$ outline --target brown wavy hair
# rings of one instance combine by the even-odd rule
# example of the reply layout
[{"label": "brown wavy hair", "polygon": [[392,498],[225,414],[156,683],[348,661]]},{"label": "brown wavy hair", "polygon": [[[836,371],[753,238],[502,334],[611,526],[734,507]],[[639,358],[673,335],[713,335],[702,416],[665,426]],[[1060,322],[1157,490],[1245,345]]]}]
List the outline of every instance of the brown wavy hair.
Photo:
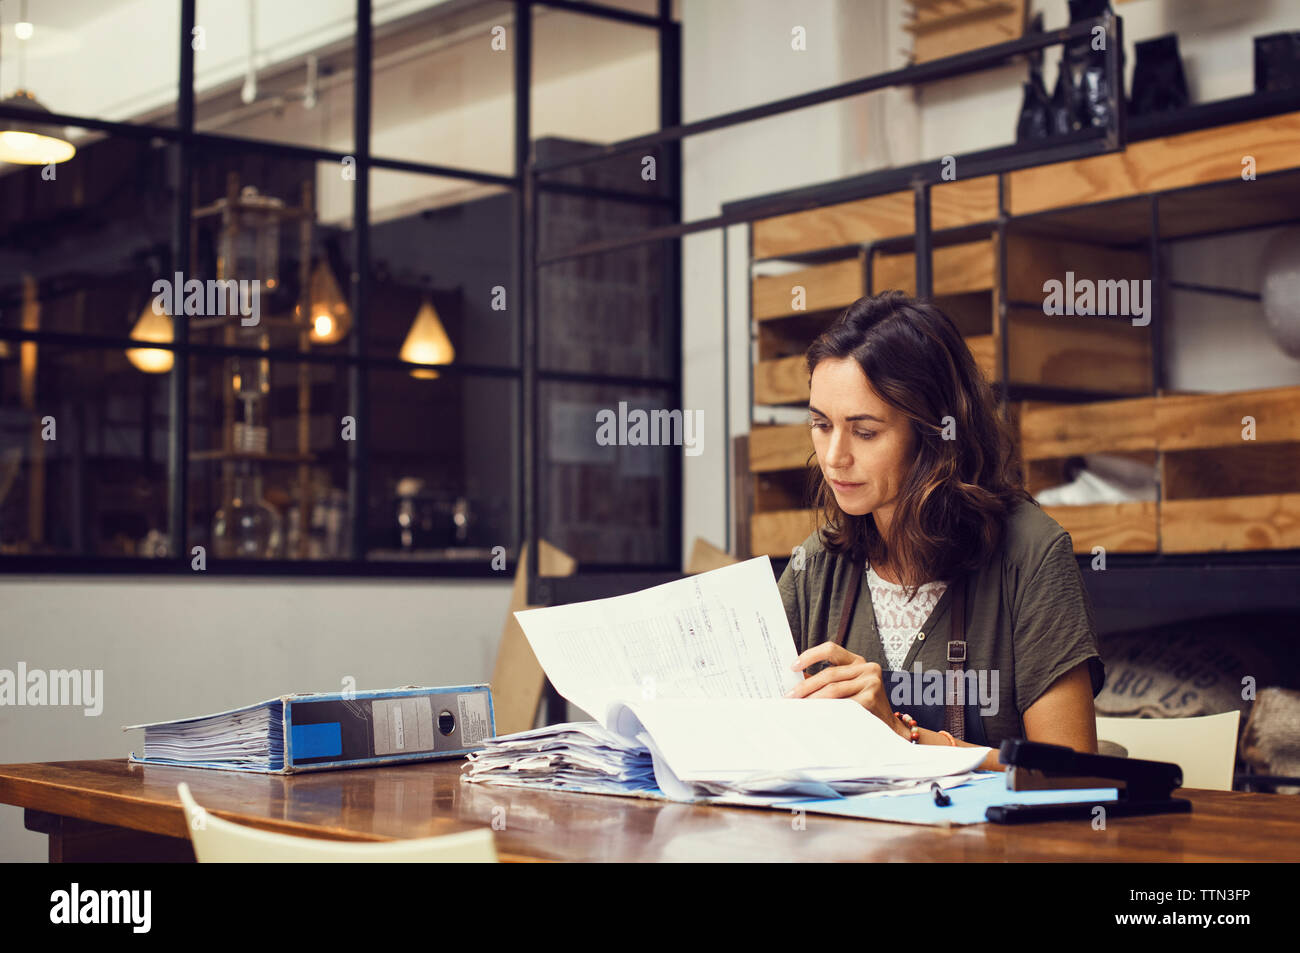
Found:
[{"label": "brown wavy hair", "polygon": [[[994,395],[953,321],[935,304],[892,291],[855,300],[805,352],[809,378],[822,360],[850,358],[857,362],[878,396],[909,419],[916,437],[916,453],[899,494],[887,538],[883,538],[870,514],[855,516],[843,512],[814,457],[810,457],[809,495],[826,522],[821,531],[824,548],[833,553],[848,553],[854,561],[888,562],[913,596],[919,584],[932,580],[948,581],[985,563],[1000,542],[1010,509],[1019,500],[1033,501],[1025,489],[1010,430],[999,412]],[[955,439],[943,439],[944,418],[951,416]]]}]

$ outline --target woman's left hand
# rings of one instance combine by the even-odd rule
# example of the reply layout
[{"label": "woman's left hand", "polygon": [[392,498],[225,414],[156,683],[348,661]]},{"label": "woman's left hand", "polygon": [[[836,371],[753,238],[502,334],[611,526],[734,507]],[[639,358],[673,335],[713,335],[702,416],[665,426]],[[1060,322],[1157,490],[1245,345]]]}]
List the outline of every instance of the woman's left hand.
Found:
[{"label": "woman's left hand", "polygon": [[829,666],[800,682],[786,697],[797,698],[851,698],[887,724],[895,733],[904,734],[901,723],[894,715],[884,686],[882,669],[879,664],[870,662],[833,642],[828,641],[809,649],[800,655],[792,667],[799,672],[819,662],[828,662]]}]

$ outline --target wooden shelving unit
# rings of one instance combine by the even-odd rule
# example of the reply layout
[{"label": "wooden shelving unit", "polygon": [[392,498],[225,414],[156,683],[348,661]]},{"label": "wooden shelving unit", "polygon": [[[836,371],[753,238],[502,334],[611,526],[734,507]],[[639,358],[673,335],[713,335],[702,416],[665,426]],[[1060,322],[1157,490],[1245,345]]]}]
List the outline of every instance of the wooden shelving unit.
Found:
[{"label": "wooden shelving unit", "polygon": [[[1161,327],[1163,303],[1159,259],[1160,240],[1300,221],[1300,111],[1138,141],[1114,153],[935,185],[929,190],[932,298],[954,318],[979,364],[1017,420],[1030,491],[1060,483],[1067,459],[1087,453],[1123,454],[1156,466],[1161,490],[1156,501],[1048,509],[1072,535],[1076,551],[1160,556],[1224,552],[1300,550],[1300,387],[1206,395],[1162,393],[1160,344],[1151,329]],[[757,343],[753,380],[753,404],[799,406],[809,399],[802,354],[812,339],[858,296],[893,288],[916,294],[916,194],[907,189],[754,221],[751,233],[751,262],[793,262],[797,270],[752,279],[752,324]],[[750,554],[784,557],[817,526],[817,513],[805,507],[812,442],[804,425],[753,425],[748,443]],[[1144,326],[1125,317],[1045,315],[1043,282],[1069,273],[1077,280],[1152,280],[1151,322]],[[1243,416],[1256,420],[1256,440],[1242,440]]]}]

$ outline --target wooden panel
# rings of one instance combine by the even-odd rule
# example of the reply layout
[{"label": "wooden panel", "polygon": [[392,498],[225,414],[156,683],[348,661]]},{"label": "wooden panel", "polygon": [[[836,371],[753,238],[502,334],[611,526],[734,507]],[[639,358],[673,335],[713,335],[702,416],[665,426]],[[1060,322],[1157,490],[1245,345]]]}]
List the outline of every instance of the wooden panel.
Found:
[{"label": "wooden panel", "polygon": [[932,296],[932,301],[951,318],[961,334],[966,337],[992,333],[995,318],[993,302],[993,289],[960,294]]},{"label": "wooden panel", "polygon": [[1166,450],[1218,447],[1240,447],[1250,442],[1243,440],[1243,417],[1253,417],[1255,424],[1255,443],[1270,443],[1300,440],[1300,386],[1212,394],[1163,396],[1157,408],[1157,433],[1160,448]]},{"label": "wooden panel", "polygon": [[1054,459],[1024,461],[1024,471],[1025,487],[1032,495],[1036,496],[1044,489],[1059,486],[1067,482],[1066,467],[1066,461],[1063,457]]},{"label": "wooden panel", "polygon": [[1097,392],[1134,395],[1151,392],[1150,327],[1135,327],[1128,323],[1106,318],[1049,316],[1023,309],[1011,309],[1010,313],[1009,370],[1012,383],[1088,390]]},{"label": "wooden panel", "polygon": [[1074,506],[1043,506],[1044,511],[1059,523],[1070,535],[1075,553],[1090,553],[1095,546],[1101,546],[1109,553],[1132,553],[1155,552],[1158,544],[1157,527],[1157,505],[1155,501]]},{"label": "wooden panel", "polygon": [[[753,319],[759,320],[801,313],[843,308],[864,294],[863,267],[860,259],[849,260],[811,267],[784,275],[758,277],[753,280]],[[804,308],[797,312],[793,307],[794,289],[797,285],[804,289]]]},{"label": "wooden panel", "polygon": [[1133,450],[1154,449],[1156,445],[1156,398],[1133,399],[1070,405],[1036,405],[1022,409],[1020,424],[1022,458],[1026,461],[1086,454]]},{"label": "wooden panel", "polygon": [[[937,247],[934,249],[932,258],[933,296],[992,290],[995,279],[995,260],[992,239]],[[874,254],[872,266],[872,294],[887,290],[901,290],[911,295],[916,295],[916,273],[914,252],[888,254]]]},{"label": "wooden panel", "polygon": [[[754,367],[754,403],[759,404],[806,404],[810,398],[809,380],[805,358],[801,355],[771,360],[760,360]],[[976,335],[965,339],[980,370],[990,382],[996,378],[996,348],[993,335]],[[1048,367],[1052,366],[1050,358],[1042,358]]]},{"label": "wooden panel", "polygon": [[[1068,285],[1067,273],[1073,274],[1073,281],[1088,280],[1094,282],[1150,279],[1150,259],[1145,251],[1116,249],[1093,244],[1008,233],[1006,244],[1008,258],[1007,279],[1008,301],[1037,303],[1045,301],[1044,283],[1052,279]],[[1145,306],[1149,309],[1150,303],[1144,294]]]},{"label": "wooden panel", "polygon": [[811,472],[810,468],[801,468],[772,471],[754,475],[754,495],[752,513],[765,513],[788,510],[801,510],[809,507],[811,503],[808,493],[808,483]]},{"label": "wooden panel", "polygon": [[838,312],[819,311],[792,315],[777,319],[762,320],[755,323],[758,360],[769,360],[779,358],[804,355],[812,341],[828,328],[838,316]]},{"label": "wooden panel", "polygon": [[1160,531],[1163,551],[1173,553],[1190,553],[1229,550],[1262,550],[1300,548],[1300,493],[1227,497],[1198,500],[1167,500],[1162,503],[1160,513]]},{"label": "wooden panel", "polygon": [[809,379],[804,356],[795,356],[773,360],[760,360],[754,367],[754,403],[759,404],[786,404],[807,403],[809,396]]},{"label": "wooden panel", "polygon": [[913,0],[911,7],[913,17],[903,28],[914,35],[912,62],[920,63],[1010,41],[1023,35],[1026,26],[1027,0],[975,0],[941,5]]},{"label": "wooden panel", "polygon": [[1220,447],[1162,453],[1161,459],[1161,477],[1162,497],[1167,500],[1300,492],[1300,443],[1259,444],[1255,443],[1240,443],[1234,447]]},{"label": "wooden panel", "polygon": [[996,340],[993,334],[968,336],[965,339],[977,366],[988,381],[992,382],[997,379],[997,363]]},{"label": "wooden panel", "polygon": [[685,574],[697,574],[732,565],[740,561],[734,556],[719,547],[710,543],[701,537],[696,537],[693,544],[692,552],[685,569]]},{"label": "wooden panel", "polygon": [[786,469],[803,468],[807,465],[809,456],[813,453],[810,427],[796,424],[775,426],[754,426],[750,432],[750,468],[752,472],[763,472]]},{"label": "wooden panel", "polygon": [[[998,213],[998,177],[994,174],[967,179],[958,178],[954,181],[936,184],[931,189],[931,230],[947,229],[996,220]],[[957,167],[956,171],[959,177],[962,170]]]},{"label": "wooden panel", "polygon": [[1122,152],[1028,168],[1008,173],[1009,214],[1019,215],[1071,205],[1089,204],[1132,195],[1228,180],[1240,180],[1243,155],[1253,155],[1259,175],[1295,167],[1300,150],[1300,113],[1292,113],[1132,143]]},{"label": "wooden panel", "polygon": [[786,557],[790,555],[794,547],[802,543],[817,527],[818,510],[788,510],[754,514],[751,518],[751,556],[765,555]]},{"label": "wooden panel", "polygon": [[[545,675],[531,648],[514,613],[532,607],[527,604],[527,545],[523,544],[520,551],[504,628],[491,681],[497,734],[506,734],[530,729],[534,726],[545,683]],[[540,576],[571,576],[576,568],[577,560],[544,539],[540,539],[538,545]]]},{"label": "wooden panel", "polygon": [[754,222],[752,227],[753,253],[754,258],[766,258],[845,245],[865,243],[885,238],[911,234],[914,229],[914,197],[912,191],[901,191],[780,216]]}]

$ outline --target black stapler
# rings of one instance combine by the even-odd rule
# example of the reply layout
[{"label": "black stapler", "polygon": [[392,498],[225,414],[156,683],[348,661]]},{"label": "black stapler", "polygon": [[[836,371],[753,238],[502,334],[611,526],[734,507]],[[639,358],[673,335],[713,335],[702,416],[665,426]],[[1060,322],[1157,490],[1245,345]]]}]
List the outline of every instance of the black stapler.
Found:
[{"label": "black stapler", "polygon": [[1092,817],[1095,808],[1101,806],[1111,817],[1164,813],[1187,813],[1191,811],[1191,801],[1170,797],[1171,792],[1182,785],[1181,767],[1172,763],[1081,753],[1067,747],[1028,741],[1024,739],[1006,739],[999,746],[999,759],[1007,768],[1006,788],[1019,791],[1089,788],[1116,788],[1118,796],[1115,800],[1079,803],[989,806],[986,810],[987,821],[1005,824]]}]

